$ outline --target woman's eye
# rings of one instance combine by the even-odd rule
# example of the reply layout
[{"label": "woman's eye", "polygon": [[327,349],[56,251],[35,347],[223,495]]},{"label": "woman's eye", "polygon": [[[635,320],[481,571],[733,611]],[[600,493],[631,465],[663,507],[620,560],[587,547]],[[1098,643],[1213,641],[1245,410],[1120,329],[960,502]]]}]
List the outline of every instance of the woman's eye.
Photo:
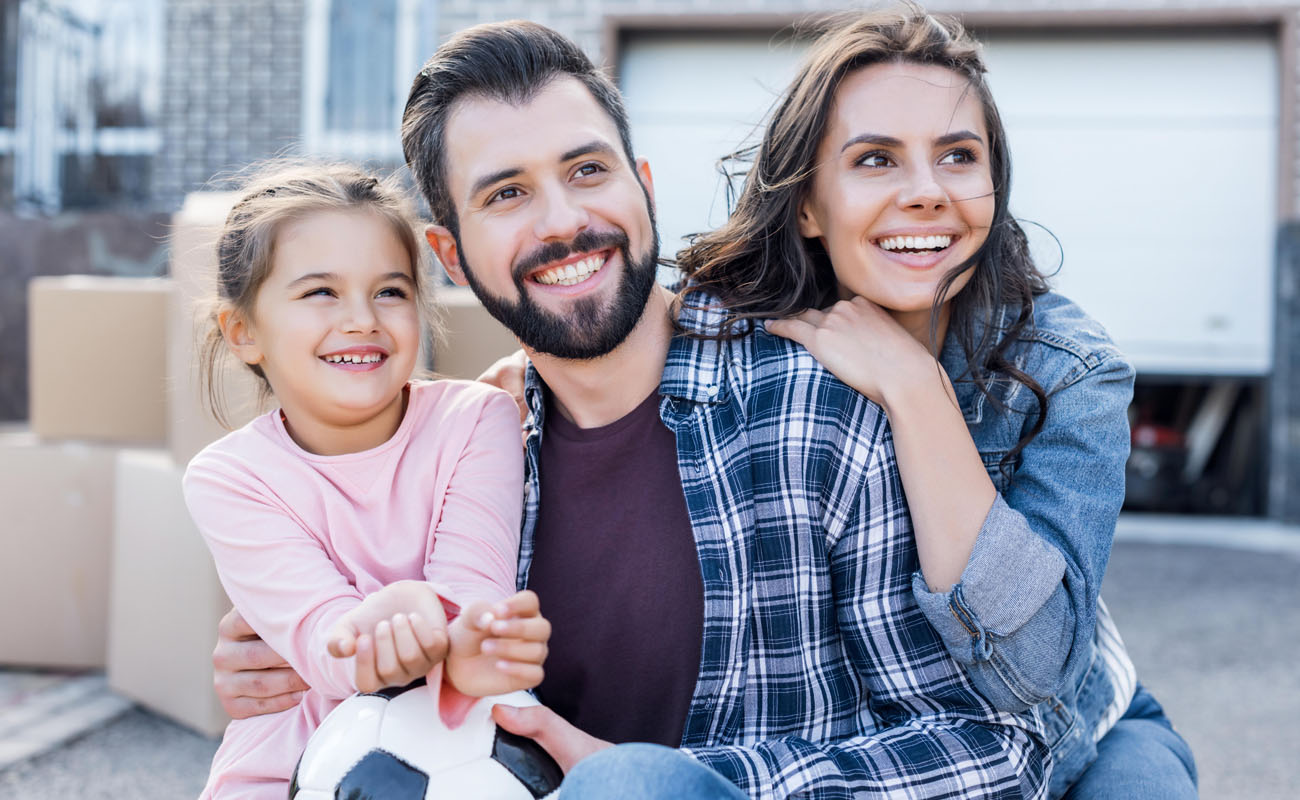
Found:
[{"label": "woman's eye", "polygon": [[860,166],[876,168],[882,168],[892,166],[892,161],[887,154],[878,152],[870,152],[858,158],[857,163]]},{"label": "woman's eye", "polygon": [[976,161],[975,153],[968,149],[963,148],[952,151],[947,154],[940,160],[940,164],[963,164],[972,163]]}]

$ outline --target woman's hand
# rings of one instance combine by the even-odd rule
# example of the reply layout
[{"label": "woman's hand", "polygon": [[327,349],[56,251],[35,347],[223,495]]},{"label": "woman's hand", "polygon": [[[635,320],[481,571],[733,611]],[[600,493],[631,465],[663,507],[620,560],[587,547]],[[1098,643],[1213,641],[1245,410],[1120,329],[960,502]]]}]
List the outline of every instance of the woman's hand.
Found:
[{"label": "woman's hand", "polygon": [[475,603],[465,608],[449,627],[451,643],[446,672],[447,680],[461,693],[472,696],[485,696],[536,687],[543,678],[543,666],[552,625],[540,614],[538,595],[525,589],[498,603]]},{"label": "woman's hand", "polygon": [[502,389],[510,393],[518,404],[521,426],[529,414],[524,395],[525,372],[527,365],[527,357],[521,349],[494,362],[483,374],[478,377],[477,381]]},{"label": "woman's hand", "polygon": [[330,654],[339,658],[356,656],[355,677],[357,690],[370,693],[391,686],[403,686],[426,675],[446,657],[448,650],[447,625],[441,601],[433,587],[421,581],[407,580],[393,583],[366,597],[359,606],[343,616],[330,633],[328,647]]},{"label": "woman's hand", "polygon": [[809,309],[789,318],[768,321],[764,324],[768,332],[794,341],[804,346],[818,361],[844,383],[888,410],[888,401],[894,394],[894,388],[912,379],[939,380],[935,358],[881,307],[861,297],[838,302],[826,310]]}]

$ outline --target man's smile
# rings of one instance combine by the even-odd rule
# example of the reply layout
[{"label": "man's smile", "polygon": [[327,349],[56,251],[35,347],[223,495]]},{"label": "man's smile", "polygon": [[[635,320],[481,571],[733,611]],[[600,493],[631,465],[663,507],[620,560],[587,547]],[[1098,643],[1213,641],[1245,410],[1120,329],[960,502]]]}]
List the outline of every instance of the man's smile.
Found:
[{"label": "man's smile", "polygon": [[544,285],[554,285],[571,286],[582,282],[601,270],[610,256],[610,250],[592,254],[579,254],[558,264],[541,269],[529,276],[531,280]]}]

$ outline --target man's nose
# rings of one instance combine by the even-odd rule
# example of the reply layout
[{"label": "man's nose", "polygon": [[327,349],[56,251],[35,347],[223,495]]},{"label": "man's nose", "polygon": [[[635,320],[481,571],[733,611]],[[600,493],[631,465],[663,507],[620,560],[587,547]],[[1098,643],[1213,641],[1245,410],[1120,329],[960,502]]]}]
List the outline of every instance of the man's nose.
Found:
[{"label": "man's nose", "polygon": [[539,241],[570,240],[589,225],[589,214],[571,189],[556,187],[541,193],[534,233]]}]

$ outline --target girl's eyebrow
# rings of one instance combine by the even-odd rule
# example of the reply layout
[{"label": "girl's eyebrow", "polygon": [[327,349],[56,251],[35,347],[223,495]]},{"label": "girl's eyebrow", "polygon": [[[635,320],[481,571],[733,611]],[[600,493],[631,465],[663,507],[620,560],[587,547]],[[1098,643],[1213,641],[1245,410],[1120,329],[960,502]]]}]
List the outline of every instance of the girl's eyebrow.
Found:
[{"label": "girl's eyebrow", "polygon": [[329,272],[315,272],[302,275],[289,283],[286,288],[292,288],[298,285],[310,282],[318,281],[329,281],[338,279],[338,274]]},{"label": "girl's eyebrow", "polygon": [[[329,272],[313,272],[301,276],[290,282],[286,288],[292,288],[298,285],[318,281],[331,281],[338,280],[339,276],[335,273]],[[413,285],[414,281],[409,274],[399,271],[393,271],[382,276],[379,281],[401,280]]]}]

